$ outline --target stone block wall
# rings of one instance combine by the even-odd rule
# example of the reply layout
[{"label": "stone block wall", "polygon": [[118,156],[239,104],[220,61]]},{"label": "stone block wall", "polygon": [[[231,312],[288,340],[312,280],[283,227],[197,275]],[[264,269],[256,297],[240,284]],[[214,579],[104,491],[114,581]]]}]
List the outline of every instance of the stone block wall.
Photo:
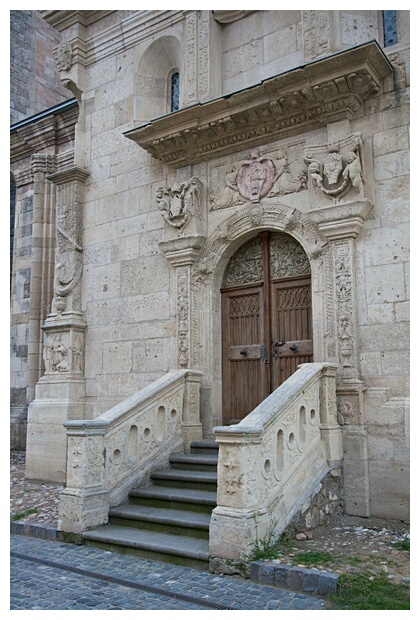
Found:
[{"label": "stone block wall", "polygon": [[58,70],[56,66],[53,50],[60,43],[60,37],[58,32],[44,20],[38,11],[24,10],[11,10],[10,15],[10,50],[11,54],[10,75],[10,89],[11,93],[10,108],[10,125],[69,99],[69,93],[61,83]]}]

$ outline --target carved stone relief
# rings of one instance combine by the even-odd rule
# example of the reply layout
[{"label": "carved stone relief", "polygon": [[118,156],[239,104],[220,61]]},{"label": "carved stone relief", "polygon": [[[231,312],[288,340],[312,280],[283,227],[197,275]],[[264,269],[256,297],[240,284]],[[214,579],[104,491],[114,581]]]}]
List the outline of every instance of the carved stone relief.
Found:
[{"label": "carved stone relief", "polygon": [[[270,237],[270,273],[273,278],[282,278],[310,274],[311,270],[308,258],[300,244],[287,234],[273,233]],[[263,267],[262,240],[257,237],[248,242],[237,251],[230,260],[224,276],[223,286],[227,287],[253,283],[263,281]]]},{"label": "carved stone relief", "polygon": [[224,180],[224,187],[218,200],[213,193],[209,198],[212,210],[242,205],[248,200],[257,205],[263,197],[271,198],[285,195],[307,189],[307,170],[304,162],[296,159],[286,147],[278,151],[274,160],[263,154],[258,149],[254,149],[238,169],[235,165],[230,165],[226,170]]},{"label": "carved stone relief", "polygon": [[305,59],[315,59],[321,55],[325,55],[331,48],[331,31],[329,11],[323,10],[302,10],[303,18],[303,25],[304,55]]},{"label": "carved stone relief", "polygon": [[187,368],[189,364],[189,342],[190,338],[189,331],[189,314],[190,310],[189,303],[189,272],[188,268],[179,268],[177,275],[177,294],[178,346],[178,361],[180,368]]},{"label": "carved stone relief", "polygon": [[353,297],[351,248],[348,242],[343,242],[334,244],[335,284],[335,290],[337,309],[338,336],[340,361],[343,368],[352,369],[355,363],[354,354],[355,343],[353,319]]},{"label": "carved stone relief", "polygon": [[296,162],[291,161],[287,149],[280,149],[274,162],[276,173],[274,179],[272,188],[267,197],[275,197],[300,191],[300,190],[307,189],[307,171]]},{"label": "carved stone relief", "polygon": [[273,185],[275,174],[275,168],[272,160],[262,155],[258,149],[254,149],[239,169],[236,181],[239,192],[243,197],[252,202],[257,202],[270,191]]},{"label": "carved stone relief", "polygon": [[56,54],[56,64],[59,71],[69,71],[72,65],[73,53],[72,44],[68,41],[63,41],[58,48]]},{"label": "carved stone relief", "polygon": [[328,145],[312,147],[308,146],[305,153],[305,161],[308,166],[309,177],[316,192],[320,192],[336,203],[353,188],[359,196],[363,191],[363,176],[361,160],[361,150],[362,140],[360,132],[349,136],[345,139]]},{"label": "carved stone relief", "polygon": [[158,203],[158,207],[165,221],[171,226],[181,231],[190,221],[192,217],[200,218],[200,196],[199,196],[201,185],[200,180],[194,177],[186,183],[178,183],[171,187],[158,187],[156,194],[156,199]]}]

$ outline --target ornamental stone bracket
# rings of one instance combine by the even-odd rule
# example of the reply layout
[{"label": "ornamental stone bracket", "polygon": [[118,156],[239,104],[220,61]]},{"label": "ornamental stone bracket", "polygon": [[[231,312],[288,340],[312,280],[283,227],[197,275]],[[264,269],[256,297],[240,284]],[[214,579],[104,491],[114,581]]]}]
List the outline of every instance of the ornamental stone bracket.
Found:
[{"label": "ornamental stone bracket", "polygon": [[383,91],[384,80],[392,74],[392,65],[376,42],[370,42],[309,63],[301,67],[265,80],[259,84],[236,93],[203,103],[199,103],[157,119],[123,134],[133,140],[158,160],[179,167],[208,160],[215,157],[232,153],[242,148],[253,148],[264,142],[272,141],[322,126],[332,122],[351,119],[367,99]]}]

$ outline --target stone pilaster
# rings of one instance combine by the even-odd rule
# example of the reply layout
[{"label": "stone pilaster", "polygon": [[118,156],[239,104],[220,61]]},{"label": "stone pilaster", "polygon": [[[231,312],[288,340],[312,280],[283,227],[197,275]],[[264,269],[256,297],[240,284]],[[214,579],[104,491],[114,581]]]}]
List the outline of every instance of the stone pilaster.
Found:
[{"label": "stone pilaster", "polygon": [[69,419],[84,419],[85,382],[84,375],[84,332],[86,327],[81,310],[81,279],[82,271],[83,185],[88,173],[84,170],[74,167],[47,177],[57,185],[56,226],[57,247],[55,260],[54,295],[51,311],[42,327],[44,333],[43,352],[46,374],[38,381],[35,391],[35,399],[30,405],[28,415],[28,455],[25,476],[62,483],[65,479],[66,467],[66,435],[63,423]]},{"label": "stone pilaster", "polygon": [[204,241],[204,236],[198,235],[191,235],[163,242],[160,245],[161,250],[165,253],[167,259],[174,269],[176,284],[176,313],[177,335],[177,362],[179,368],[193,368],[193,353],[192,349],[193,337],[193,307],[192,274],[193,268],[196,263],[198,255]]},{"label": "stone pilaster", "polygon": [[31,156],[31,165],[33,176],[34,189],[33,194],[32,242],[31,275],[30,287],[31,295],[31,304],[29,322],[28,347],[28,402],[32,401],[35,396],[35,386],[42,374],[42,349],[41,324],[48,312],[52,296],[52,287],[54,263],[55,226],[55,216],[52,199],[53,187],[46,177],[55,171],[55,155],[36,153]]}]

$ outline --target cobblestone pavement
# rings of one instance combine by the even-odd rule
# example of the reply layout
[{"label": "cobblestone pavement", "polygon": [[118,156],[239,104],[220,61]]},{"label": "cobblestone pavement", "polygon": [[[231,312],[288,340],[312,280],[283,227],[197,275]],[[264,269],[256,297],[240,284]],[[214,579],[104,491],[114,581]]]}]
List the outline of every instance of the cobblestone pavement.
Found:
[{"label": "cobblestone pavement", "polygon": [[[398,543],[409,537],[409,528],[407,524],[379,519],[342,516],[336,518],[326,527],[320,527],[308,533],[308,538],[293,541],[287,545],[279,545],[279,562],[299,565],[298,556],[300,552],[317,551],[327,552],[333,556],[329,561],[322,559],[305,566],[335,573],[368,571],[373,576],[385,571],[394,582],[409,581],[410,571],[410,554],[399,547]],[[164,609],[204,609],[194,603],[161,596],[119,584],[86,576],[82,582],[85,595],[92,594],[91,607],[86,603],[87,599],[70,593],[74,587],[82,588],[80,576],[68,570],[37,564],[13,556],[12,560],[14,597],[12,609],[118,609],[122,601],[128,605],[137,605],[136,609]],[[198,590],[205,582],[204,597],[208,583],[220,593],[224,591],[229,580],[244,592],[249,604],[262,603],[255,593],[266,587],[271,594],[264,605],[281,605],[272,609],[300,609],[302,605],[321,605],[320,609],[325,609],[325,603],[302,594],[296,594],[234,578],[227,578],[156,563],[156,570],[153,562],[129,559],[118,555],[83,547],[77,547],[56,542],[35,540],[22,536],[12,536],[14,548],[31,550],[27,554],[37,557],[38,549],[52,549],[51,558],[62,563],[67,556],[71,562],[88,554],[86,558],[102,558],[113,574],[113,563],[126,562],[128,580],[131,574],[131,566],[138,566],[139,574],[163,574],[156,582],[167,587],[173,582],[179,586],[177,571],[183,574],[196,575]],[[19,522],[56,528],[58,519],[58,502],[63,486],[25,479],[25,453],[14,451],[11,455],[10,504],[11,517],[18,515]],[[127,595],[121,597],[120,602],[107,596],[114,591],[121,593],[121,587]],[[226,599],[226,605],[241,609],[249,608],[237,606],[236,598]],[[104,597],[97,596],[91,592],[104,593],[107,607],[95,606],[104,604]],[[47,585],[37,575],[47,576]],[[126,576],[125,569],[120,567],[120,575]],[[257,606],[248,609],[271,609]],[[100,568],[88,568],[100,573]],[[57,602],[57,593],[63,597]],[[54,607],[58,603],[63,607]],[[122,609],[133,609],[129,606]]]},{"label": "cobblestone pavement", "polygon": [[49,541],[23,536],[11,535],[11,610],[318,610],[327,609],[326,604],[322,599],[273,587],[260,585],[244,579],[216,575],[191,569],[104,551],[89,547]]}]

